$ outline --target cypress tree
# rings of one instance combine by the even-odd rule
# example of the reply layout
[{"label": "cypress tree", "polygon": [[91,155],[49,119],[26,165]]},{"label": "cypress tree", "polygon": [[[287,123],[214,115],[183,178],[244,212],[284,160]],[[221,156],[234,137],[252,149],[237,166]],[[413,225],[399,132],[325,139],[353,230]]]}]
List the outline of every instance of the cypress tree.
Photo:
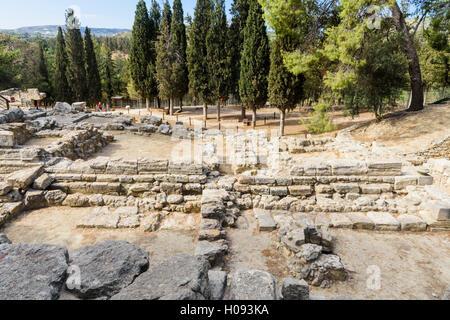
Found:
[{"label": "cypress tree", "polygon": [[[158,41],[159,32],[159,28],[161,21],[161,12],[160,7],[157,1],[152,0],[152,7],[150,11],[150,16],[149,16],[153,31],[152,38],[152,49],[154,53],[155,59],[156,59],[156,45]],[[155,65],[150,71],[152,75],[152,81],[150,87],[152,92],[151,92],[153,96],[157,96],[157,105],[160,109],[160,100],[157,81],[156,78],[156,62],[155,60]]]},{"label": "cypress tree", "polygon": [[86,101],[87,96],[86,75],[86,64],[85,59],[83,38],[81,32],[80,28],[67,25],[67,36],[66,43],[67,47],[68,65],[68,76],[73,95],[74,100],[80,101]]},{"label": "cypress tree", "polygon": [[207,121],[207,112],[208,104],[213,102],[211,91],[209,85],[209,81],[207,57],[206,37],[209,29],[212,6],[211,0],[198,0],[196,5],[194,17],[190,32],[190,41],[187,54],[188,59],[189,79],[189,85],[195,97],[200,99],[204,104],[203,109],[204,121]]},{"label": "cypress tree", "polygon": [[171,116],[173,113],[173,102],[174,92],[171,79],[172,75],[172,65],[174,54],[171,36],[171,25],[172,15],[169,3],[166,1],[164,5],[163,16],[160,24],[159,33],[159,40],[156,47],[157,56],[156,63],[156,76],[158,84],[159,94],[161,98],[169,100],[169,112]]},{"label": "cypress tree", "polygon": [[39,56],[38,71],[39,75],[38,80],[39,78],[38,88],[42,91],[46,93],[48,98],[51,98],[53,94],[52,84],[51,83],[45,57],[44,50],[44,46],[43,42],[39,42]]},{"label": "cypress tree", "polygon": [[[244,35],[244,31],[248,15],[249,7],[249,0],[234,0],[231,10],[232,16],[228,40],[229,41],[228,48],[230,59],[230,81],[229,90],[232,95],[240,101],[239,87],[240,69],[241,54],[243,49]],[[246,110],[244,106],[242,108],[242,118],[245,118],[246,114]]]},{"label": "cypress tree", "polygon": [[54,96],[57,101],[73,103],[71,89],[68,83],[67,74],[67,64],[68,60],[66,51],[64,35],[61,27],[58,27],[58,32],[56,42],[56,56],[55,61]]},{"label": "cypress tree", "polygon": [[271,60],[269,76],[269,101],[272,106],[278,108],[280,111],[280,135],[284,136],[285,115],[287,110],[293,110],[301,98],[302,92],[303,76],[296,76],[286,69],[283,60],[282,51],[283,47],[282,40],[277,37],[272,43],[271,53],[270,58]]},{"label": "cypress tree", "polygon": [[182,103],[183,97],[188,93],[189,85],[186,50],[187,49],[186,30],[184,22],[184,14],[181,0],[174,0],[173,5],[173,15],[171,27],[171,32],[173,48],[174,58],[172,66],[172,82],[174,90],[174,97],[178,99],[180,104],[180,108],[182,111]]},{"label": "cypress tree", "polygon": [[270,67],[270,51],[265,22],[263,16],[263,12],[261,7],[257,0],[251,0],[248,18],[244,32],[244,39],[243,50],[241,60],[241,65],[239,85],[240,95],[244,106],[252,111],[253,115],[253,127],[256,127],[256,110],[264,106],[267,102],[268,86],[268,75]]},{"label": "cypress tree", "polygon": [[85,36],[85,44],[86,64],[87,72],[86,70],[87,78],[88,104],[95,105],[101,98],[101,82],[94,46],[91,35],[90,29],[86,27]]},{"label": "cypress tree", "polygon": [[214,0],[214,9],[212,12],[210,26],[207,36],[207,56],[209,71],[209,85],[211,89],[213,99],[217,102],[217,120],[220,121],[220,105],[221,101],[226,101],[228,97],[229,77],[230,72],[229,63],[229,58],[226,50],[223,49],[227,46],[228,26],[226,17],[224,0]]},{"label": "cypress tree", "polygon": [[155,34],[154,26],[149,17],[149,14],[144,0],[140,0],[137,5],[132,33],[131,45],[129,62],[130,68],[130,72],[136,90],[140,96],[146,99],[146,107],[150,109],[150,97],[154,93],[156,85],[155,76],[155,55],[153,47],[154,32]]},{"label": "cypress tree", "polygon": [[114,93],[115,72],[114,71],[115,67],[112,58],[111,50],[104,44],[101,48],[101,55],[102,59],[101,63],[102,77],[103,81],[102,82],[103,91],[109,104],[111,104],[111,98]]}]

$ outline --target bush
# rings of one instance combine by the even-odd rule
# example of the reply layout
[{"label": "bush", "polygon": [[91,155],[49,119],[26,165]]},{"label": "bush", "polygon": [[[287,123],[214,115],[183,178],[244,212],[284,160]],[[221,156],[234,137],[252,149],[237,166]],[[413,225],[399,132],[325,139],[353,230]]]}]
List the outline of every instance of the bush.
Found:
[{"label": "bush", "polygon": [[326,114],[331,106],[331,103],[326,102],[322,100],[317,103],[313,105],[314,112],[309,113],[309,119],[300,119],[300,123],[307,127],[308,132],[320,134],[321,133],[333,131],[337,129],[337,126],[333,125],[332,120],[329,114]]}]

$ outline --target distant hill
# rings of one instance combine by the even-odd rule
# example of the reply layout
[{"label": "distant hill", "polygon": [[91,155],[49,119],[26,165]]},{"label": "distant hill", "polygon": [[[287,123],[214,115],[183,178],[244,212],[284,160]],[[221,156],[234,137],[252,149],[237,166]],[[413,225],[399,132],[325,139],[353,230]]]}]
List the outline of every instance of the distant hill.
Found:
[{"label": "distant hill", "polygon": [[[46,26],[38,26],[24,27],[16,29],[0,29],[0,33],[3,33],[17,36],[21,38],[35,38],[33,37],[51,38],[56,37],[58,29],[58,25],[48,25]],[[90,28],[93,35],[98,36],[112,36],[128,32],[130,29],[108,28]],[[85,28],[86,27],[82,27],[81,30],[84,35]]]}]

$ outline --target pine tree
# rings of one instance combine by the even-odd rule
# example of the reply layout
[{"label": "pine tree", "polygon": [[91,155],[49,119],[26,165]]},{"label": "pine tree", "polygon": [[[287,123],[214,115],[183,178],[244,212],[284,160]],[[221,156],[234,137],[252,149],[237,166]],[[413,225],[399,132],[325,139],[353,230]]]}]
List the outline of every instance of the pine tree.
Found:
[{"label": "pine tree", "polygon": [[184,14],[181,0],[174,0],[173,5],[173,15],[171,27],[171,32],[173,52],[172,75],[171,80],[174,90],[174,97],[178,99],[180,103],[180,108],[182,111],[182,105],[183,97],[188,93],[189,85],[186,50],[187,49],[186,30],[184,22]]},{"label": "pine tree", "polygon": [[225,4],[224,0],[214,0],[214,9],[212,12],[210,26],[207,36],[207,58],[209,70],[209,85],[211,89],[213,99],[217,102],[217,120],[220,121],[220,103],[228,99],[229,76],[230,74],[229,59],[227,51],[223,49],[227,46],[228,27],[225,10]]},{"label": "pine tree", "polygon": [[174,91],[171,79],[172,75],[172,66],[174,54],[171,35],[171,25],[172,15],[169,3],[166,1],[164,5],[163,16],[160,24],[159,33],[159,40],[156,46],[157,57],[156,62],[156,76],[158,84],[159,94],[161,98],[169,100],[169,114],[173,115],[173,103]]},{"label": "pine tree", "polygon": [[68,78],[70,85],[72,89],[73,95],[74,100],[79,101],[86,101],[87,96],[86,75],[86,63],[85,59],[83,38],[81,32],[80,28],[75,28],[71,26],[67,26],[67,36],[66,40],[68,61]]},{"label": "pine tree", "polygon": [[207,121],[207,112],[208,104],[214,103],[209,85],[209,81],[207,57],[206,37],[209,29],[212,6],[211,0],[198,0],[196,5],[194,17],[190,32],[190,41],[187,54],[188,59],[189,79],[189,84],[194,96],[202,101],[204,105],[203,108],[204,121]]},{"label": "pine tree", "polygon": [[46,61],[44,50],[44,46],[43,42],[39,42],[39,55],[38,74],[39,72],[38,80],[39,78],[38,84],[38,88],[42,91],[46,93],[47,93],[47,98],[51,98],[53,94],[52,84],[51,83],[47,66]]},{"label": "pine tree", "polygon": [[[249,0],[234,0],[231,10],[232,16],[228,40],[229,41],[228,48],[228,52],[230,59],[230,79],[229,90],[232,95],[240,101],[239,88],[240,68],[241,54],[243,49],[244,35],[244,27],[245,29],[249,8]],[[242,107],[242,118],[246,117],[245,107]]]},{"label": "pine tree", "polygon": [[70,87],[68,83],[67,74],[67,66],[68,60],[66,51],[64,35],[61,27],[58,27],[58,32],[56,42],[56,51],[55,66],[56,64],[55,72],[54,85],[55,83],[54,92],[54,96],[57,101],[73,103],[72,96],[72,92]]},{"label": "pine tree", "polygon": [[100,101],[101,97],[101,81],[95,51],[94,46],[91,35],[90,29],[86,27],[85,36],[86,71],[87,77],[88,104],[94,105]]},{"label": "pine tree", "polygon": [[269,76],[269,86],[268,91],[270,105],[277,108],[280,110],[280,135],[284,136],[285,118],[286,111],[293,110],[300,99],[302,95],[302,85],[303,81],[302,76],[296,76],[289,71],[288,71],[283,62],[282,50],[283,46],[282,39],[277,37],[272,43],[271,54],[270,56],[271,60]]},{"label": "pine tree", "polygon": [[141,97],[145,98],[147,108],[150,108],[150,97],[156,92],[155,69],[155,53],[153,49],[153,41],[155,32],[153,23],[151,23],[145,1],[140,0],[137,6],[132,34],[130,54],[129,63],[131,76],[134,82],[135,88]]},{"label": "pine tree", "polygon": [[270,67],[270,54],[269,41],[267,36],[267,32],[262,9],[257,0],[251,0],[248,18],[244,32],[244,41],[241,62],[240,78],[239,82],[240,96],[245,107],[252,110],[253,116],[253,127],[256,127],[256,110],[264,106],[267,101],[268,79],[267,79]]}]

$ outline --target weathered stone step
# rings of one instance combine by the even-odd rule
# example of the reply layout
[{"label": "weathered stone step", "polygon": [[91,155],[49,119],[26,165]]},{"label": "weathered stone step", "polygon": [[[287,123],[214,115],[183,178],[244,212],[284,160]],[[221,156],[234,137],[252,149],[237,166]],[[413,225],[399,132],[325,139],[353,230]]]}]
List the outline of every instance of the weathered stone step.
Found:
[{"label": "weathered stone step", "polygon": [[276,229],[276,224],[272,217],[270,213],[270,211],[258,209],[254,209],[254,213],[258,223],[259,231],[272,231]]}]

